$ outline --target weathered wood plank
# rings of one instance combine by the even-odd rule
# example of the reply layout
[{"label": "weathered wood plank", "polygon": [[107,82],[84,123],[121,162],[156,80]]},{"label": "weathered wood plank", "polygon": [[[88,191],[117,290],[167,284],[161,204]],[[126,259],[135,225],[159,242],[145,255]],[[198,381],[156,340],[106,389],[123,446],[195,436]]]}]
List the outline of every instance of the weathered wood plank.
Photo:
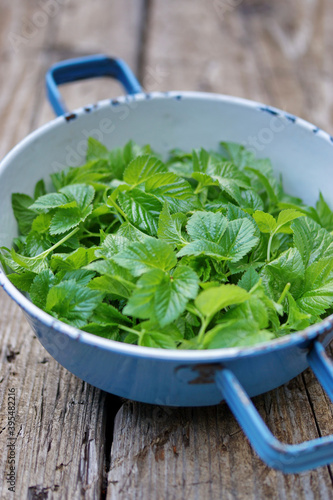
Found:
[{"label": "weathered wood plank", "polygon": [[[109,474],[108,499],[171,499],[176,498],[216,500],[221,498],[258,499],[274,498],[294,499],[331,498],[332,486],[326,466],[309,473],[286,475],[265,466],[253,451],[238,425],[225,404],[209,408],[195,408],[183,409],[153,406],[127,402],[121,409],[116,417],[111,466]],[[299,377],[290,383],[261,397],[256,397],[254,401],[263,418],[280,440],[287,442],[297,442],[317,437],[317,432],[302,379]]]},{"label": "weathered wood plank", "polygon": [[[111,437],[109,427],[112,423],[113,404],[118,404],[117,400],[84,383],[69,373],[51,358],[32,333],[19,308],[0,289],[0,448],[7,451],[8,437],[7,397],[9,389],[14,387],[16,396],[16,492],[12,495],[8,490],[8,485],[5,479],[8,472],[7,452],[0,455],[0,498],[99,499],[104,489],[104,475],[107,464],[104,448],[109,446],[107,436]],[[67,56],[82,55],[86,52],[109,52],[111,46],[134,66],[137,59],[137,40],[134,31],[140,24],[140,3],[133,0],[122,2],[113,2],[111,6],[100,0],[84,7],[77,1],[59,2],[59,9],[47,18],[46,24],[29,37],[24,37],[25,27],[41,9],[41,2],[37,1],[26,3],[16,0],[12,2],[6,0],[0,6],[0,72],[1,154],[6,152],[34,128],[52,118],[52,112],[45,101],[44,76],[46,70],[52,62]],[[95,87],[91,85],[88,94],[84,87],[69,90],[68,98],[76,97],[78,103],[96,99]],[[15,47],[9,39],[10,33],[15,33],[21,43]],[[84,41],[81,48],[79,40]],[[90,45],[95,39],[95,46]]]},{"label": "weathered wood plank", "polygon": [[[44,74],[51,64],[64,59],[87,56],[102,53],[124,59],[135,73],[137,73],[140,48],[141,26],[141,19],[144,0],[135,0],[115,1],[107,3],[103,0],[94,1],[93,5],[82,7],[80,0],[71,0],[62,8],[63,12],[57,30],[54,41],[46,45],[44,63],[40,77],[40,88],[42,96],[41,111],[36,126],[52,119],[53,115],[49,105],[46,101],[44,87]],[[124,91],[120,84],[109,78],[100,78],[78,83],[64,85],[61,90],[65,101],[69,109],[75,109],[102,99],[106,99],[121,95]]]},{"label": "weathered wood plank", "polygon": [[[324,1],[298,2],[291,4],[285,0],[273,3],[263,0],[244,0],[240,2],[226,2],[218,0],[205,3],[198,1],[154,0],[152,7],[144,59],[147,66],[157,67],[164,76],[160,82],[160,90],[180,89],[220,92],[249,98],[277,106],[316,122],[322,127],[332,131],[331,113],[324,110],[331,105],[322,76],[325,70],[325,81],[333,78],[333,69],[321,54],[329,54],[328,27],[333,14],[333,6]],[[116,417],[107,492],[107,499],[153,499],[196,498],[257,499],[275,498],[288,499],[333,498],[332,482],[329,467],[323,467],[308,473],[284,475],[265,466],[250,447],[247,440],[225,404],[213,408],[197,409],[159,408],[127,401]],[[285,442],[300,442],[333,432],[332,407],[312,373],[308,371],[282,387],[254,399],[255,404],[267,424],[279,439]],[[311,26],[303,27],[301,20],[305,19]],[[148,75],[143,83],[149,90]],[[271,27],[277,25],[280,35]],[[314,66],[319,74],[310,71]]]},{"label": "weathered wood plank", "polygon": [[[36,75],[41,65],[41,55],[37,45],[42,44],[46,34],[44,30],[31,31],[31,24],[33,17],[37,11],[38,2],[23,3],[17,0],[11,2],[7,0],[1,4],[0,27],[0,55],[1,61],[0,84],[0,109],[1,119],[0,130],[1,134],[0,157],[10,150],[18,141],[25,137],[30,130],[30,123],[33,112],[33,96],[35,95]],[[30,31],[26,26],[30,25]]]},{"label": "weathered wood plank", "polygon": [[[278,106],[312,121],[324,128],[332,128],[332,96],[329,90],[333,69],[329,55],[331,47],[330,28],[333,15],[331,4],[324,0],[312,0],[308,2],[282,0],[273,4],[267,0],[244,0],[240,2],[230,2],[223,0],[212,0],[203,7],[198,6],[198,2],[170,0],[166,2],[156,1],[153,5],[145,60],[148,67],[160,67],[160,73],[165,75],[160,82],[160,90],[194,90],[219,92],[261,101]],[[149,79],[147,74],[145,84],[148,88]],[[276,35],[276,28],[281,35]]]},{"label": "weathered wood plank", "polygon": [[[17,438],[15,445],[16,477],[15,498],[37,498],[39,494],[45,494],[44,498],[80,498],[85,491],[85,498],[97,498],[102,490],[104,459],[105,417],[105,394],[77,379],[52,359],[34,336],[21,311],[1,290],[1,333],[1,401],[0,428],[4,430],[0,435],[0,445],[2,450],[6,450],[9,438],[7,412],[7,400],[11,390],[15,389],[16,413],[15,434]],[[6,498],[8,485],[5,479],[8,470],[7,453],[3,453],[0,458],[1,498]]]}]

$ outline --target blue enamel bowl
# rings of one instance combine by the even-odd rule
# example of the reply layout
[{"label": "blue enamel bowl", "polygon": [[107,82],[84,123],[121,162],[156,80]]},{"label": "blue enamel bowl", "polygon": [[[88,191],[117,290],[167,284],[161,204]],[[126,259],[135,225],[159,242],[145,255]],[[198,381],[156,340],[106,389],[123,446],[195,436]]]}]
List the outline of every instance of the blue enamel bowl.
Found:
[{"label": "blue enamel bowl", "polygon": [[[145,94],[129,69],[122,61],[102,55],[59,63],[47,74],[47,84],[50,101],[59,117],[27,136],[0,163],[0,246],[10,246],[17,233],[17,225],[11,210],[11,192],[32,193],[36,182],[65,167],[84,163],[86,139],[93,135],[109,148],[124,145],[130,138],[140,144],[149,144],[162,155],[172,148],[188,150],[199,146],[215,150],[221,140],[243,143],[259,157],[270,157],[277,175],[282,174],[286,191],[302,198],[307,204],[314,204],[320,190],[333,207],[333,141],[328,134],[307,122],[280,110],[251,101],[223,95],[192,92],[169,92]],[[333,337],[333,316],[306,330],[250,348],[235,348],[198,351],[156,349],[125,344],[86,333],[61,322],[39,309],[11,284],[4,272],[0,269],[0,284],[21,308],[43,346],[59,363],[81,379],[101,389],[126,398],[159,405],[190,406],[214,405],[226,400],[258,453],[269,465],[287,472],[297,472],[333,461],[333,438],[329,437],[298,445],[284,445],[275,439],[262,421],[249,398],[280,386],[300,373],[310,365],[329,395],[333,397],[333,369],[323,349]],[[119,79],[129,94],[67,113],[58,90],[58,85],[70,81],[104,75]]]}]

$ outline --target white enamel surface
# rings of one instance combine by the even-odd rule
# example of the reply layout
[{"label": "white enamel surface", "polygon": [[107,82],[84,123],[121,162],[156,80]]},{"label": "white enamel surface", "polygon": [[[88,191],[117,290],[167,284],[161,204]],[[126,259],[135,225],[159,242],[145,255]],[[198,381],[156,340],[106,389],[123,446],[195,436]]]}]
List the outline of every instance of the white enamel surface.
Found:
[{"label": "white enamel surface", "polygon": [[[181,148],[187,150],[201,146],[210,149],[216,149],[220,140],[234,141],[246,144],[261,157],[270,157],[277,174],[282,173],[285,189],[291,194],[302,197],[306,203],[313,204],[318,199],[319,189],[333,206],[333,146],[326,133],[320,132],[315,134],[312,126],[301,120],[294,123],[284,116],[278,117],[259,109],[257,105],[243,100],[209,94],[198,94],[188,93],[179,100],[171,96],[157,95],[148,99],[126,99],[115,106],[106,101],[90,112],[79,112],[77,118],[68,122],[60,117],[27,138],[2,162],[0,172],[0,244],[9,245],[16,231],[16,225],[10,209],[10,193],[15,192],[32,193],[35,182],[41,178],[47,179],[49,174],[69,165],[83,164],[86,138],[92,134],[110,148],[124,145],[130,138],[141,144],[150,143],[154,149],[164,154],[171,148]],[[251,140],[255,147],[250,146]]]},{"label": "white enamel surface", "polygon": [[[11,193],[18,192],[32,194],[35,183],[41,178],[48,179],[49,174],[70,165],[84,164],[84,149],[87,137],[93,135],[108,147],[123,146],[130,138],[141,144],[148,143],[163,155],[171,148],[181,148],[187,150],[202,146],[208,149],[216,149],[220,140],[241,142],[248,145],[254,141],[257,157],[270,157],[277,174],[282,173],[285,187],[289,193],[303,198],[305,202],[312,204],[316,202],[320,189],[333,207],[333,145],[328,135],[321,131],[315,133],[312,125],[299,119],[295,123],[282,112],[277,116],[259,109],[262,105],[236,98],[198,93],[169,93],[120,98],[117,105],[111,105],[110,101],[101,102],[89,112],[79,111],[76,118],[67,122],[62,116],[32,134],[19,144],[0,164],[0,245],[11,246],[12,239],[17,233],[17,226],[11,210]],[[134,355],[139,354],[149,357],[200,359],[216,358],[218,354],[231,356],[246,350],[236,349],[180,353],[130,346],[98,338],[92,335],[80,333],[81,339],[90,344],[107,347]],[[0,280],[8,291],[24,308],[44,322],[73,337],[77,336],[77,330],[57,322],[34,306],[10,284],[0,271]],[[282,345],[289,341],[285,338],[273,343]],[[254,348],[245,351],[250,353]]]}]

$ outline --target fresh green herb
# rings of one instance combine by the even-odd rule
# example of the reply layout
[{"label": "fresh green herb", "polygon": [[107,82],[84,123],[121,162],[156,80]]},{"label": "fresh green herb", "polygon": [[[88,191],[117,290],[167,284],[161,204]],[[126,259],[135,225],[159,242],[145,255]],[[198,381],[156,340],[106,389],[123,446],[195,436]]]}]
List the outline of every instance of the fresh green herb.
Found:
[{"label": "fresh green herb", "polygon": [[1,248],[0,260],[13,284],[29,295],[32,302],[56,318],[90,333],[118,341],[159,348],[204,349],[253,345],[305,328],[326,316],[333,307],[333,213],[320,192],[316,208],[304,205],[301,200],[286,194],[274,175],[270,160],[256,158],[240,144],[221,143],[220,151],[195,150],[190,153],[173,150],[165,162],[147,146],[141,147],[132,142],[111,151],[91,137],[88,141],[87,164],[52,174],[53,192],[46,192],[43,180],[37,183],[33,196],[16,193],[12,195],[12,203],[20,234],[12,249]]}]

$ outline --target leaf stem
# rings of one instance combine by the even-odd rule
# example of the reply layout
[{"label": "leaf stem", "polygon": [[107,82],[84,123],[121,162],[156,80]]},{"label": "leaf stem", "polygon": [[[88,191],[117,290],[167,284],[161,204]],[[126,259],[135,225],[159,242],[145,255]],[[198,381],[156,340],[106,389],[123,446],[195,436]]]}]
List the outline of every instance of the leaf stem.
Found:
[{"label": "leaf stem", "polygon": [[116,212],[117,210],[117,214],[122,224],[124,222],[123,218],[124,219],[127,221],[128,221],[127,217],[125,213],[114,200],[112,200],[111,196],[110,196],[107,201],[108,202],[107,205],[110,206],[110,203],[114,209],[115,208]]},{"label": "leaf stem", "polygon": [[201,321],[202,322],[204,321],[204,317],[200,312],[194,305],[190,304],[188,304],[185,309],[186,309],[186,311],[193,314],[198,317]]},{"label": "leaf stem", "polygon": [[85,230],[85,234],[81,236],[81,239],[89,237],[100,237],[100,233],[94,233],[87,230]]},{"label": "leaf stem", "polygon": [[270,236],[268,243],[267,252],[267,261],[269,264],[270,260],[270,256],[272,240],[275,234],[275,232],[273,232]]},{"label": "leaf stem", "polygon": [[283,291],[282,292],[280,297],[277,302],[277,304],[282,304],[283,301],[291,286],[291,284],[289,281],[285,286]]},{"label": "leaf stem", "polygon": [[79,226],[65,236],[55,244],[51,247],[40,254],[39,254],[34,257],[26,258],[33,260],[39,258],[47,257],[49,253],[50,253],[58,247],[60,246],[66,241],[80,230]]},{"label": "leaf stem", "polygon": [[[119,223],[119,216],[118,219],[116,217],[115,220],[112,221],[105,230],[105,233],[108,234],[109,234],[109,230],[113,227],[114,223],[115,225],[118,221]],[[118,216],[118,214],[114,214],[117,216]]]},{"label": "leaf stem", "polygon": [[202,323],[201,327],[197,336],[197,340],[198,344],[201,344],[206,331],[206,329],[211,319],[209,316],[202,321]]},{"label": "leaf stem", "polygon": [[199,194],[204,188],[201,183],[198,183],[198,184],[194,192],[194,194]]},{"label": "leaf stem", "polygon": [[118,324],[118,327],[121,329],[130,333],[137,334],[135,335],[140,336],[140,332],[141,334],[142,332],[135,330],[131,328],[127,327],[124,325]]},{"label": "leaf stem", "polygon": [[120,276],[116,275],[118,276],[115,276],[115,279],[120,282],[132,289],[136,289],[136,285],[133,283]]}]

